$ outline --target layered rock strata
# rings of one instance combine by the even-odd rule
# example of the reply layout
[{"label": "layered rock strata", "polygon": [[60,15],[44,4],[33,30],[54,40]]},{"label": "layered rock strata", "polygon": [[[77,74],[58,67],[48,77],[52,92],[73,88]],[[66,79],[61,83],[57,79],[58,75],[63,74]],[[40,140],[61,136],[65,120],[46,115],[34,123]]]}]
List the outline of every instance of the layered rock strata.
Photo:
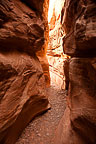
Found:
[{"label": "layered rock strata", "polygon": [[64,38],[64,49],[65,53],[71,56],[72,56],[69,66],[69,86],[67,102],[67,107],[65,111],[64,115],[58,127],[55,139],[56,139],[55,143],[58,144],[95,144],[96,142],[96,49],[96,45],[95,41],[96,39],[96,2],[93,0],[85,0],[87,1],[81,0],[77,0],[71,1],[73,0],[66,0],[62,12],[64,12],[63,15],[62,21],[64,29],[66,34]]},{"label": "layered rock strata", "polygon": [[44,111],[45,111],[49,108],[48,104],[48,100],[46,96],[45,85],[45,80],[41,64],[36,55],[36,53],[42,49],[42,45],[44,45],[44,21],[42,16],[43,10],[43,1],[32,1],[20,0],[22,1],[16,0],[1,0],[0,3],[0,143],[3,144],[14,144],[21,133],[22,131],[31,120],[38,114]]},{"label": "layered rock strata", "polygon": [[[49,13],[49,41],[47,53],[48,60],[50,65],[49,66],[50,70],[51,84],[59,87],[60,88],[65,89],[65,80],[63,66],[65,64],[63,64],[66,59],[68,59],[68,57],[63,54],[63,41],[64,33],[63,28],[61,24],[61,10],[63,6],[64,0],[58,0],[54,1],[54,3],[50,1],[49,10],[50,10]],[[52,5],[50,4],[53,4],[53,8],[52,10]]]},{"label": "layered rock strata", "polygon": [[46,55],[48,47],[49,37],[49,33],[48,18],[48,12],[49,4],[49,0],[44,0],[43,7],[43,13],[42,17],[43,15],[44,29],[44,43],[40,51],[39,50],[36,54],[39,59],[42,66],[45,78],[46,86],[47,87],[51,86],[50,85],[50,80],[49,65],[48,60]]}]

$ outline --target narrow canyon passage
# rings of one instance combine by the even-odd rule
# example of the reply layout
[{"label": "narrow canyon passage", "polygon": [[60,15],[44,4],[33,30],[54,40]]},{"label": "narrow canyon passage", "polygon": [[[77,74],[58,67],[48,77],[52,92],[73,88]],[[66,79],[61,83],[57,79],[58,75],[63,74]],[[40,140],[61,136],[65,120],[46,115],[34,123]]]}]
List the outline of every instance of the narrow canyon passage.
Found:
[{"label": "narrow canyon passage", "polygon": [[96,1],[94,0],[0,0],[0,144],[72,144],[96,144]]},{"label": "narrow canyon passage", "polygon": [[[1,45],[0,61],[1,75],[4,75],[1,80],[1,87],[0,119],[0,144],[14,144],[15,142],[18,144],[54,144],[54,139],[56,130],[60,120],[63,116],[66,104],[66,100],[67,92],[63,90],[63,80],[64,74],[63,65],[64,59],[62,43],[63,41],[62,39],[63,33],[60,22],[61,16],[61,11],[64,1],[54,1],[53,6],[46,0],[40,3],[40,7],[38,7],[38,0],[36,2],[23,0],[19,1],[15,0],[13,1],[5,0],[0,2],[0,9],[2,13],[0,13],[0,17],[2,21],[0,29],[1,34],[0,37],[0,47]],[[48,19],[48,2],[52,7],[53,12],[50,10],[52,14],[49,21]],[[57,11],[57,7],[58,3],[60,4],[59,11]],[[1,73],[3,73],[4,68],[5,75]],[[42,116],[39,114],[43,113]],[[49,23],[49,28],[47,27]],[[29,124],[30,120],[32,122]],[[21,132],[23,134],[20,136]],[[45,113],[43,112],[48,111]],[[56,17],[56,19],[53,18]],[[2,120],[5,119],[5,121]]]},{"label": "narrow canyon passage", "polygon": [[65,89],[65,82],[64,65],[65,61],[69,59],[70,57],[68,55],[64,54],[63,47],[63,39],[65,34],[64,30],[62,26],[61,19],[62,19],[61,16],[62,18],[61,12],[64,4],[64,0],[50,0],[49,5],[48,17],[49,33],[49,41],[47,51],[47,57],[49,64],[50,77],[51,81],[50,84],[55,86],[56,87],[60,89]]},{"label": "narrow canyon passage", "polygon": [[51,109],[49,110],[45,113],[40,116],[36,117],[25,129],[19,139],[16,144],[54,144],[54,140],[57,127],[60,121],[60,120],[62,117],[63,116],[66,105],[66,101],[67,91],[63,91],[59,89],[56,88],[58,87],[55,87],[51,86],[51,87],[46,89],[50,104],[51,104]]},{"label": "narrow canyon passage", "polygon": [[[62,31],[61,26],[61,21],[60,23],[61,17],[61,11],[64,1],[61,0],[57,1],[50,0],[49,5],[49,13],[48,17],[49,25],[49,40],[47,52],[46,56],[48,60],[49,65],[50,79],[50,85],[47,89],[46,87],[46,93],[48,97],[49,102],[51,106],[51,109],[39,116],[34,119],[25,129],[16,144],[54,144],[54,142],[56,130],[60,121],[60,120],[62,117],[63,116],[66,105],[67,90],[64,90],[64,69],[63,64],[64,66],[64,61],[69,58],[63,53],[63,41],[62,37],[64,32]],[[59,9],[57,9],[57,6],[59,2]],[[55,20],[54,17],[57,17]],[[53,12],[53,16],[52,14]]]}]

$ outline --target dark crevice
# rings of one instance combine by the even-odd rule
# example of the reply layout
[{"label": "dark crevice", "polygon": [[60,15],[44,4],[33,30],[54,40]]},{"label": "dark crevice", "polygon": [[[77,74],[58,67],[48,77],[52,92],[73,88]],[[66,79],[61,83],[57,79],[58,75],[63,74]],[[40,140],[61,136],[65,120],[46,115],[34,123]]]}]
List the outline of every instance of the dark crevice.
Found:
[{"label": "dark crevice", "polygon": [[[37,9],[33,6],[33,4],[30,5],[30,2],[25,0],[21,0],[22,2],[25,3],[28,7],[31,8],[33,11],[37,12]],[[32,2],[31,2],[32,3]]]}]

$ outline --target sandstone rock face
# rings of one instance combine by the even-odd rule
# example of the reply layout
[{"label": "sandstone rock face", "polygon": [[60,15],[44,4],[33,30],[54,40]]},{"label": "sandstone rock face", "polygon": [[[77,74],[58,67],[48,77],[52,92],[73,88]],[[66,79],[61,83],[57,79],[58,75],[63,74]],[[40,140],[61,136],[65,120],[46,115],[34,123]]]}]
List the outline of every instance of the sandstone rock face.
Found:
[{"label": "sandstone rock face", "polygon": [[[35,13],[39,13],[37,14],[41,15],[42,18],[43,8],[44,0],[37,0],[35,1],[31,0],[25,1],[27,0],[20,0],[23,2],[29,6],[29,7],[35,11],[37,12]],[[47,2],[49,1],[47,0],[46,0]]]},{"label": "sandstone rock face", "polygon": [[[16,49],[17,50],[26,52],[32,54],[34,50],[34,52],[35,52],[41,49],[42,45],[44,42],[44,27],[43,22],[40,18],[40,16],[37,16],[36,13],[27,7],[26,8],[25,4],[24,4],[17,0],[18,1],[14,0],[13,2],[6,0],[5,1],[1,0],[0,5],[0,25],[0,47],[1,51],[7,51]],[[34,48],[31,48],[32,47]]]},{"label": "sandstone rock face", "polygon": [[[59,88],[63,88],[64,90],[65,84],[64,86],[65,80],[63,67],[63,63],[68,57],[63,54],[63,38],[64,34],[63,27],[61,25],[61,11],[64,1],[65,0],[58,0],[54,1],[50,1],[49,10],[50,10],[49,13],[49,41],[47,53],[48,60],[50,65],[49,64],[50,72],[51,82],[52,86],[53,84],[59,87]],[[51,9],[52,7],[52,3],[53,5],[53,10]]]},{"label": "sandstone rock face", "polygon": [[42,66],[45,78],[46,86],[47,87],[51,86],[50,85],[50,80],[49,65],[48,60],[46,56],[47,51],[48,47],[49,37],[49,33],[48,18],[48,12],[49,4],[49,0],[44,0],[43,7],[43,16],[42,14],[43,17],[44,27],[45,25],[44,30],[44,44],[40,50],[41,51],[36,52],[36,54],[39,59]]},{"label": "sandstone rock face", "polygon": [[66,54],[68,54],[73,57],[70,61],[69,68],[69,87],[67,101],[67,107],[63,117],[60,123],[59,124],[56,135],[56,139],[55,143],[58,144],[95,144],[96,142],[96,55],[95,51],[96,47],[95,41],[96,37],[96,2],[92,0],[85,0],[87,1],[79,0],[80,1],[65,0],[65,4],[63,9],[64,15],[62,19],[63,26],[66,34],[64,38],[64,50]]},{"label": "sandstone rock face", "polygon": [[[46,96],[45,87],[45,80],[40,62],[36,56],[36,52],[40,51],[44,42],[44,28],[43,19],[41,15],[38,15],[42,13],[42,11],[38,6],[36,7],[34,2],[32,1],[27,2],[22,0],[22,2],[18,0],[8,1],[10,0],[1,0],[0,3],[0,143],[3,144],[13,144],[17,141],[16,140],[28,123],[38,114],[48,109],[48,100]],[[44,7],[43,6],[43,1],[41,6],[41,1],[40,0],[40,6]],[[29,4],[32,2],[32,5]],[[33,9],[31,9],[31,6],[32,6]],[[28,6],[25,5],[26,3]],[[30,5],[30,8],[28,7]]]},{"label": "sandstone rock face", "polygon": [[96,2],[93,0],[85,0],[87,1],[81,0],[78,1],[76,0],[72,2],[71,0],[66,0],[65,5],[65,14],[63,18],[63,26],[65,30],[66,36],[64,38],[64,49],[65,53],[71,56],[87,57],[91,57],[96,56],[96,47],[95,43],[96,39]]},{"label": "sandstone rock face", "polygon": [[[62,38],[60,23],[58,22],[55,26],[55,28],[49,32],[49,41],[47,53],[48,61],[50,65],[49,64],[50,72],[51,82],[52,86],[54,84],[58,86],[60,88],[62,87],[63,83],[63,77],[64,73],[63,68],[63,62],[65,59],[65,57],[63,55]],[[50,25],[51,27],[51,22]]]},{"label": "sandstone rock face", "polygon": [[44,78],[45,76],[46,87],[49,87],[50,85],[50,79],[49,66],[48,60],[46,56],[40,57],[38,56],[39,59],[42,67],[43,68]]},{"label": "sandstone rock face", "polygon": [[60,143],[61,144],[78,144],[79,141],[79,144],[95,144],[96,142],[96,132],[95,134],[96,128],[96,97],[95,99],[96,91],[96,59],[91,60],[88,58],[72,58],[70,62],[69,71],[70,84],[69,87],[69,94],[67,100],[68,107],[67,107],[64,115],[60,123],[58,128],[58,132],[57,132],[59,136],[57,141],[56,144]]}]

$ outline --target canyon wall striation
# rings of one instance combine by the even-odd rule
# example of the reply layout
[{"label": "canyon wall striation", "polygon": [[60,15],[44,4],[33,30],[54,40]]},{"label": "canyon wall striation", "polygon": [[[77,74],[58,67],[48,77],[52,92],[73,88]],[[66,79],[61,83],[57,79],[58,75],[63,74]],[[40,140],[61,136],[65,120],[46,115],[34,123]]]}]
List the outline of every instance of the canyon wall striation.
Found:
[{"label": "canyon wall striation", "polygon": [[45,36],[44,32],[46,27],[45,22],[43,15],[44,14],[43,9],[45,2],[41,0],[28,0],[30,1],[24,0],[1,0],[0,3],[0,144],[14,144],[18,137],[29,122],[38,114],[45,111],[49,108],[49,103],[46,95],[45,86],[45,80],[41,64],[37,56],[36,56],[38,52],[42,51],[42,47],[44,47],[45,43]]},{"label": "canyon wall striation", "polygon": [[61,24],[61,16],[62,18],[61,12],[64,2],[64,0],[58,0],[54,1],[50,1],[49,6],[49,13],[48,17],[49,23],[49,42],[47,51],[47,55],[49,63],[50,73],[51,80],[51,84],[56,86],[61,89],[65,89],[65,85],[64,82],[65,82],[63,66],[65,64],[63,64],[66,59],[68,59],[68,56],[66,55],[64,55],[63,50],[63,44],[64,30]]},{"label": "canyon wall striation", "polygon": [[70,56],[71,56],[70,62],[69,65],[69,87],[67,101],[67,107],[65,111],[64,115],[59,124],[55,138],[55,143],[58,144],[95,144],[96,142],[96,1],[92,0],[66,0],[62,12],[63,17],[62,18],[62,25],[65,31],[65,36],[63,39],[63,44],[64,52]]}]

